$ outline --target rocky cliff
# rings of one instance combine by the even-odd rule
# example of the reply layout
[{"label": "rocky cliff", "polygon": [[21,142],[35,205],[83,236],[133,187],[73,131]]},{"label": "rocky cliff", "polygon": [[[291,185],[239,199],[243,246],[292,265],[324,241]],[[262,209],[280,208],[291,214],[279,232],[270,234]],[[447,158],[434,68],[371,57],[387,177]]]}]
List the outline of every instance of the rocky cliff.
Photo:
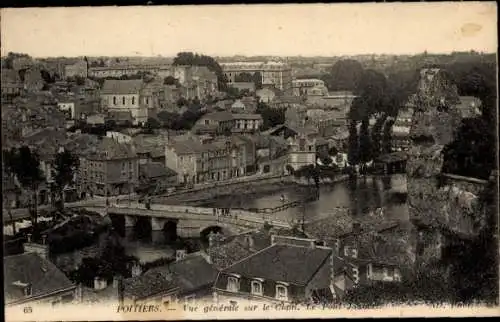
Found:
[{"label": "rocky cliff", "polygon": [[487,181],[451,175],[442,173],[443,159],[442,149],[453,140],[455,130],[461,122],[461,114],[454,107],[459,99],[456,87],[449,82],[445,73],[437,69],[424,69],[421,73],[421,79],[417,93],[417,105],[413,116],[410,134],[412,146],[409,152],[407,167],[408,201],[411,219],[415,226],[416,258],[418,263],[427,264],[441,260],[443,251],[449,244],[451,239],[472,239],[477,235],[484,221],[481,208],[477,201],[478,196],[484,188]]}]

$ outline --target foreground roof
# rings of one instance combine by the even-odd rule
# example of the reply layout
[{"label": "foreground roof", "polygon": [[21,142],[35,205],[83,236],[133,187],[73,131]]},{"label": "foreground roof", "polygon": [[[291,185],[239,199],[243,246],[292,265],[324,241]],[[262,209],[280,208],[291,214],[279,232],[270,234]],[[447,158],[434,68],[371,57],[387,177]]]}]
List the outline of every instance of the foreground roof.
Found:
[{"label": "foreground roof", "polygon": [[74,284],[51,262],[34,253],[24,253],[22,254],[4,257],[4,265],[5,275],[4,286],[6,302],[11,303],[25,298],[22,289],[18,286],[14,285],[15,282],[30,283],[32,288],[32,295],[28,298],[32,298],[47,295],[57,291],[60,291],[74,287]]},{"label": "foreground roof", "polygon": [[295,247],[297,246],[275,244],[251,256],[246,259],[231,266],[224,270],[225,273],[234,273],[253,278],[262,278],[266,280],[279,281],[291,283],[297,285],[306,285],[327,260],[331,253],[331,249],[321,248]]}]

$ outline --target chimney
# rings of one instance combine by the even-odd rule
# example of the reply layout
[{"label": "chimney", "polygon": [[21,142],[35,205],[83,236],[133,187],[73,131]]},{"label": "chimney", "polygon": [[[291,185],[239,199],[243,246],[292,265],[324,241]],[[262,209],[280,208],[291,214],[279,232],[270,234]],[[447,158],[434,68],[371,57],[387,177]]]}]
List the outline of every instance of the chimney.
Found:
[{"label": "chimney", "polygon": [[271,238],[271,245],[277,244],[276,243],[276,235],[272,235]]}]

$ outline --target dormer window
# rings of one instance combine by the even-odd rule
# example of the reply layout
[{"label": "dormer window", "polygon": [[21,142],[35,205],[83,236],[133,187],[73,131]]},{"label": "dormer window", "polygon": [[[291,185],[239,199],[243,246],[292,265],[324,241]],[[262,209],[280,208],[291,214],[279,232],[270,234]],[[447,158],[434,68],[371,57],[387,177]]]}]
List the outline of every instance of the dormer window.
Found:
[{"label": "dormer window", "polygon": [[255,295],[259,295],[261,296],[263,295],[263,291],[262,280],[258,279],[251,281],[251,293]]},{"label": "dormer window", "polygon": [[239,279],[237,276],[233,275],[228,277],[227,290],[231,292],[238,292],[239,290]]},{"label": "dormer window", "polygon": [[284,301],[287,301],[288,299],[288,292],[287,285],[284,283],[280,283],[278,282],[276,286],[276,299]]}]

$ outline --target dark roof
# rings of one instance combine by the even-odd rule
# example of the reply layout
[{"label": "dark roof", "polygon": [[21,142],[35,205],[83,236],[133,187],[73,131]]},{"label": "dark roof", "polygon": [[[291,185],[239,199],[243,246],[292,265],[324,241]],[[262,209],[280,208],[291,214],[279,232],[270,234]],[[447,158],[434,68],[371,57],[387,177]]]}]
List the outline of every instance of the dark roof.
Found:
[{"label": "dark roof", "polygon": [[5,275],[4,285],[6,300],[7,303],[16,301],[24,298],[23,291],[19,286],[12,285],[14,282],[31,283],[32,291],[32,297],[44,296],[56,291],[61,291],[75,286],[54,264],[34,253],[24,253],[22,254],[4,257],[4,267]]},{"label": "dark roof", "polygon": [[153,178],[176,175],[176,172],[166,167],[163,163],[157,162],[148,162],[148,163],[140,165],[140,173],[148,178]]},{"label": "dark roof", "polygon": [[109,118],[116,121],[128,121],[132,122],[133,120],[132,113],[129,111],[109,111],[108,114]]},{"label": "dark roof", "polygon": [[262,116],[259,114],[249,114],[244,113],[240,114],[232,114],[233,119],[239,120],[237,119],[248,120],[262,120]]},{"label": "dark roof", "polygon": [[152,272],[141,276],[129,278],[123,281],[123,285],[124,297],[127,298],[144,299],[158,294],[174,292],[178,289],[177,285],[170,274],[166,274],[159,272]]},{"label": "dark roof", "polygon": [[215,281],[218,271],[213,265],[209,263],[201,256],[192,256],[188,255],[188,257],[182,260],[166,266],[153,268],[144,275],[153,274],[157,276],[159,272],[162,275],[167,275],[171,273],[173,277],[173,279],[179,287],[181,293],[190,292],[206,287],[211,287]]},{"label": "dark roof", "polygon": [[105,81],[101,90],[101,94],[135,94],[140,92],[144,85],[143,80],[105,80]]},{"label": "dark roof", "polygon": [[108,159],[106,160],[119,159],[128,159],[137,157],[133,147],[131,144],[124,143],[120,143],[113,139],[107,137],[103,137],[100,141],[97,146],[92,146],[89,150],[85,151],[86,156],[93,159],[101,160]]},{"label": "dark roof", "polygon": [[225,269],[224,273],[235,273],[251,278],[262,278],[266,280],[279,281],[291,283],[297,285],[306,285],[317,272],[326,262],[332,250],[321,248],[316,248],[298,247],[287,245],[273,245]]},{"label": "dark roof", "polygon": [[225,111],[221,111],[219,112],[215,112],[209,113],[202,117],[202,119],[209,119],[217,121],[227,121],[232,120],[234,119],[232,114],[229,112]]},{"label": "dark roof", "polygon": [[169,145],[175,150],[177,154],[191,154],[200,153],[202,148],[202,144],[193,139],[175,140],[174,138],[171,143]]}]

